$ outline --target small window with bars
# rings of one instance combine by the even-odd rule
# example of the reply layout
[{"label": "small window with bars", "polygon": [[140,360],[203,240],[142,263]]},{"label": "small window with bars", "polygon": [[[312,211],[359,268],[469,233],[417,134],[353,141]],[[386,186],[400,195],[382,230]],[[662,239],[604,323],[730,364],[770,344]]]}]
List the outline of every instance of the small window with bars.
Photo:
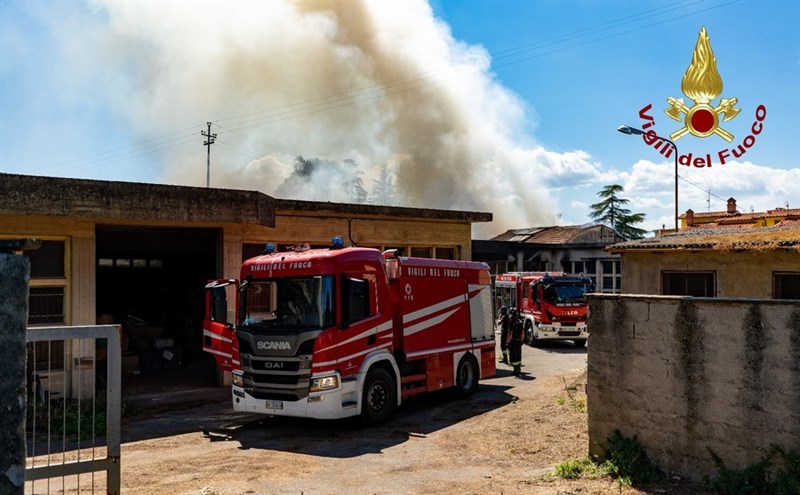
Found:
[{"label": "small window with bars", "polygon": [[773,297],[776,299],[800,299],[800,272],[775,272],[773,275]]},{"label": "small window with bars", "polygon": [[38,324],[63,324],[65,321],[65,313],[64,309],[65,291],[64,287],[56,287],[38,286],[29,288],[29,314],[28,323],[33,325]]},{"label": "small window with bars", "polygon": [[711,271],[697,272],[676,272],[664,271],[662,274],[662,295],[679,295],[699,297],[716,297],[715,276],[715,272]]}]

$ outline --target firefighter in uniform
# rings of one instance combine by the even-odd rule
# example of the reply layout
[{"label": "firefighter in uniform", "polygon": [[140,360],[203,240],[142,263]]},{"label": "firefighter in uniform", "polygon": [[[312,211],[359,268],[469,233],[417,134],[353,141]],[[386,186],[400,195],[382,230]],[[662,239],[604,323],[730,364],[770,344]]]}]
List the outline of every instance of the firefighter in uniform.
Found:
[{"label": "firefighter in uniform", "polygon": [[505,364],[509,364],[509,359],[507,344],[507,338],[509,327],[510,317],[509,319],[508,309],[505,305],[500,308],[500,316],[497,323],[501,326],[500,346],[502,355],[501,363]]},{"label": "firefighter in uniform", "polygon": [[507,338],[507,346],[510,356],[510,363],[513,368],[513,376],[519,376],[521,372],[522,358],[522,348],[524,333],[523,321],[516,308],[509,309],[509,328]]}]

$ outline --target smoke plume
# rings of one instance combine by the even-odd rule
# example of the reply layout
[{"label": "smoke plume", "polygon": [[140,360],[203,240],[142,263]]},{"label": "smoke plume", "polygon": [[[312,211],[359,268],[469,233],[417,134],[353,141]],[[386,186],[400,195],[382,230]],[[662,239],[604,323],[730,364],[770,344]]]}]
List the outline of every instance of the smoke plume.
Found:
[{"label": "smoke plume", "polygon": [[[93,44],[94,63],[115,81],[94,81],[99,92],[116,102],[117,114],[141,137],[149,138],[210,120],[217,138],[211,149],[211,186],[254,189],[282,198],[352,202],[364,197],[383,170],[391,173],[395,203],[407,206],[493,212],[493,224],[477,224],[474,235],[485,238],[507,229],[552,224],[551,193],[557,185],[582,183],[597,178],[599,167],[580,152],[562,154],[546,151],[521,133],[531,112],[517,96],[500,84],[491,71],[491,56],[484,48],[458,41],[425,2],[112,2],[98,3],[98,14],[108,20]],[[198,137],[191,145],[164,151],[162,175],[164,182],[195,185],[205,184],[205,153]]]}]

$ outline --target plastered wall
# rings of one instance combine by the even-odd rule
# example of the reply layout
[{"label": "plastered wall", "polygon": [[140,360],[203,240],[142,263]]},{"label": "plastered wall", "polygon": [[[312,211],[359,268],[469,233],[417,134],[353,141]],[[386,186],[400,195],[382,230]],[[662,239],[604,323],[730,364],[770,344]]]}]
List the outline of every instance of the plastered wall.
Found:
[{"label": "plastered wall", "polygon": [[785,271],[794,272],[800,270],[800,253],[793,250],[786,250],[723,252],[712,250],[677,250],[655,254],[648,252],[623,252],[621,264],[622,286],[625,293],[632,294],[662,294],[661,278],[663,270],[678,271],[715,271],[716,297],[736,297],[773,298],[773,272]]},{"label": "plastered wall", "polygon": [[636,436],[654,463],[664,471],[699,480],[705,475],[715,476],[717,472],[709,449],[718,454],[729,469],[740,469],[756,463],[771,445],[800,451],[800,302],[739,299],[708,299],[656,296],[595,295],[590,298],[588,369],[587,383],[590,454],[602,455],[606,440],[615,429],[627,437]]}]

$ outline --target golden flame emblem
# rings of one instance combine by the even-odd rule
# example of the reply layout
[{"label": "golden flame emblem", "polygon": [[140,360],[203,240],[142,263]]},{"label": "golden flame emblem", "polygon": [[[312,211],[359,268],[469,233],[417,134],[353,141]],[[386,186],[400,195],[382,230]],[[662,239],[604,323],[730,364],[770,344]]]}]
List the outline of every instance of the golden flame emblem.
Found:
[{"label": "golden flame emblem", "polygon": [[710,40],[704,26],[700,32],[693,54],[691,63],[685,73],[681,83],[682,92],[695,103],[690,108],[685,104],[683,98],[667,97],[667,103],[671,106],[663,111],[673,119],[680,122],[683,113],[684,127],[670,134],[671,140],[676,140],[688,133],[701,138],[716,134],[729,142],[733,141],[734,136],[719,126],[721,116],[723,122],[731,120],[741,111],[734,106],[739,102],[737,98],[722,98],[717,106],[713,107],[710,103],[723,92],[723,83],[716,65],[716,59],[711,48]]}]

